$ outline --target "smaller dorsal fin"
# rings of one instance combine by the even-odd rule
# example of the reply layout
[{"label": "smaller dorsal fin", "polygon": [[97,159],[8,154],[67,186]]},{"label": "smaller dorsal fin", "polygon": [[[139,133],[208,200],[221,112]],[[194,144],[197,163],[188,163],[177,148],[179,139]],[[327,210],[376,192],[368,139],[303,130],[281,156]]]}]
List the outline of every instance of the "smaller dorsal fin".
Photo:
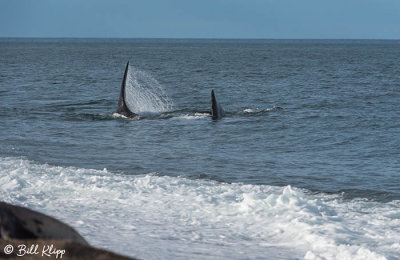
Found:
[{"label": "smaller dorsal fin", "polygon": [[218,103],[215,96],[214,90],[212,90],[211,93],[211,101],[212,107],[211,111],[212,119],[215,120],[222,118],[225,114],[223,109],[222,108]]}]

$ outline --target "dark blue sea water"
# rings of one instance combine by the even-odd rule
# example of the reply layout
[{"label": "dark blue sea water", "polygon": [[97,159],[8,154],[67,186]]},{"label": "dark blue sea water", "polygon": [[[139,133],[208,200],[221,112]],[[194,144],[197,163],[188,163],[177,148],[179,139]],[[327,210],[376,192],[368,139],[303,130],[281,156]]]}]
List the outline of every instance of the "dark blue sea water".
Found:
[{"label": "dark blue sea water", "polygon": [[[193,225],[219,230],[205,221],[186,218],[199,197],[211,200],[223,195],[224,207],[218,201],[208,212],[218,215],[218,209],[226,207],[227,216],[243,216],[241,211],[227,213],[232,202],[243,202],[252,194],[258,198],[245,206],[263,204],[271,189],[280,196],[287,196],[288,191],[297,193],[288,197],[296,200],[305,195],[306,207],[321,196],[330,203],[339,203],[338,209],[331,210],[332,205],[322,204],[329,214],[316,204],[312,216],[341,216],[344,233],[352,234],[345,239],[337,232],[322,234],[326,248],[315,248],[315,245],[282,246],[283,237],[263,248],[256,231],[261,228],[258,218],[226,219],[241,226],[244,233],[254,228],[254,234],[232,243],[235,249],[245,240],[245,247],[261,245],[244,254],[252,258],[262,257],[266,251],[279,258],[341,257],[339,253],[348,248],[350,259],[356,256],[394,258],[399,256],[399,228],[392,230],[400,220],[400,41],[251,40],[43,39],[0,39],[0,166],[5,200],[43,210],[63,218],[56,208],[65,202],[57,195],[51,205],[43,203],[42,184],[48,188],[59,179],[57,174],[81,174],[77,180],[63,180],[72,187],[83,185],[79,198],[85,200],[85,193],[108,186],[85,178],[106,178],[115,190],[122,189],[124,193],[110,202],[113,208],[120,199],[128,206],[132,199],[143,201],[143,207],[155,201],[171,202],[176,194],[185,206],[177,218],[154,205],[153,214],[168,215],[178,228],[186,225],[173,221],[185,219]],[[159,255],[108,246],[110,250],[146,258],[193,257],[216,258],[229,255],[229,251],[214,256],[204,246],[203,251],[188,253],[194,244],[181,246],[173,253],[165,250],[171,246],[169,233],[150,242],[160,244]],[[128,119],[112,116],[116,109],[125,65],[130,60],[130,98],[139,105],[143,116],[149,106],[152,113],[139,119]],[[387,244],[382,245],[378,237],[373,238],[360,228],[367,224],[359,213],[372,207],[374,212],[363,212],[371,218],[379,218],[384,209],[389,210],[388,218],[370,229],[377,234],[385,234]],[[152,198],[135,197],[128,200],[123,196],[141,189],[128,186],[146,178],[146,191],[155,187],[162,197]],[[211,108],[210,92],[213,88],[227,116],[217,122],[202,112]],[[188,238],[174,228],[174,239],[196,243],[203,239],[218,248],[220,236],[209,241],[201,228],[192,228],[201,235]],[[197,190],[193,196],[191,190],[177,191],[176,181],[188,182],[187,187],[194,185],[206,190],[211,186],[216,190],[211,195]],[[69,222],[87,235],[97,229],[88,228],[86,224]],[[318,225],[306,222],[319,234],[322,226],[332,223],[324,218]],[[155,102],[131,94],[146,91],[159,101]],[[265,233],[286,228],[270,219],[276,226],[266,229]],[[78,200],[77,190],[69,190],[72,202]],[[32,181],[43,177],[42,172],[51,175],[33,186]],[[237,195],[231,202],[226,201],[229,191]],[[74,212],[83,212],[80,206],[71,202]],[[91,241],[107,248],[96,235]],[[91,194],[86,200],[92,205],[97,195]],[[333,244],[335,248],[329,256],[323,255]],[[261,219],[277,216],[268,211]],[[353,222],[343,223],[350,213]],[[234,193],[247,187],[255,190]],[[19,177],[32,172],[36,177]],[[97,211],[111,210],[98,205]],[[295,213],[304,210],[289,206]],[[307,233],[295,227],[290,231]],[[220,191],[227,184],[228,193]],[[242,258],[239,251],[233,257]],[[203,204],[199,211],[208,208]],[[356,230],[349,231],[356,224]]]}]

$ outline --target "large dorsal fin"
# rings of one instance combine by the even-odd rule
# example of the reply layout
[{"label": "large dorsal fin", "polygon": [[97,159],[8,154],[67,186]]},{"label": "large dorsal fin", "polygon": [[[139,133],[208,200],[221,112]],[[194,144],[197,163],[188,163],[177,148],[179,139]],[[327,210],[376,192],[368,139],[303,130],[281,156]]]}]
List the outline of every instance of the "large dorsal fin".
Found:
[{"label": "large dorsal fin", "polygon": [[137,115],[130,110],[127,106],[125,100],[125,92],[127,77],[129,69],[129,60],[126,65],[126,66],[122,83],[121,88],[120,94],[117,111],[115,112],[117,113],[130,118],[137,116]]},{"label": "large dorsal fin", "polygon": [[215,120],[222,118],[225,114],[224,115],[224,110],[222,108],[218,103],[215,96],[214,90],[212,90],[211,93],[211,99],[212,107],[211,111],[212,119]]}]

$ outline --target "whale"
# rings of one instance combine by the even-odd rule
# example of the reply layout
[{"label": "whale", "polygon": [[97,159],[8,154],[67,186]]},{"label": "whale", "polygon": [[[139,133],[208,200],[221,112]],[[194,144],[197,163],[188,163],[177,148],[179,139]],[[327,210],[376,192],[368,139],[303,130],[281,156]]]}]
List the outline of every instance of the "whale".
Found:
[{"label": "whale", "polygon": [[[129,60],[126,65],[121,87],[117,110],[116,111],[115,113],[124,117],[129,118],[139,118],[139,115],[130,110],[126,102],[126,84],[130,66],[129,65]],[[213,120],[216,120],[220,119],[225,116],[225,113],[222,107],[217,101],[214,90],[212,88],[211,93],[211,110],[206,111],[202,111],[202,113],[204,112],[210,114]]]},{"label": "whale", "polygon": [[126,94],[126,86],[127,78],[129,71],[129,60],[126,65],[124,74],[121,87],[118,105],[117,109],[115,113],[116,113],[125,117],[129,118],[133,118],[138,116],[138,115],[131,111],[128,107],[125,100]]}]

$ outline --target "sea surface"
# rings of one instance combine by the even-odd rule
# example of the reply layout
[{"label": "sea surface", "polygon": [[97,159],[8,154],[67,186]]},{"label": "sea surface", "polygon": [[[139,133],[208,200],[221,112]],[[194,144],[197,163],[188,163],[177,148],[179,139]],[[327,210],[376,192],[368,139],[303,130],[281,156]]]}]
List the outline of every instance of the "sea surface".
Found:
[{"label": "sea surface", "polygon": [[[1,38],[0,43],[0,200],[27,207],[53,216],[71,225],[94,246],[142,259],[400,259],[400,41],[340,40],[211,40],[137,39],[13,39]],[[124,71],[127,60],[130,64],[126,94],[128,106],[140,117],[129,119],[115,115]],[[214,120],[205,112],[211,109],[210,93],[212,89],[227,115],[220,120]]]}]

